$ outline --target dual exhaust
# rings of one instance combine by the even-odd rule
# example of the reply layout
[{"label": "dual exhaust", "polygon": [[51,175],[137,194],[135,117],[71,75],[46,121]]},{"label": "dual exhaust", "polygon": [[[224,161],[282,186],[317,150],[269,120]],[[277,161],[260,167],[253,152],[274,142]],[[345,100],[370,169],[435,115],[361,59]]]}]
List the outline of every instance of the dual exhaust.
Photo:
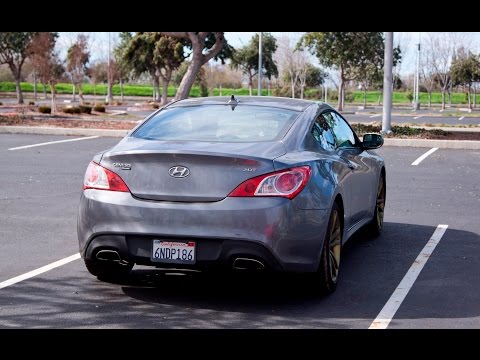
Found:
[{"label": "dual exhaust", "polygon": [[[237,257],[234,261],[232,266],[234,270],[247,271],[259,271],[265,269],[265,265],[261,261],[254,259],[249,258]],[[118,262],[122,262],[120,255],[117,251],[113,250],[101,250],[97,252],[96,257],[98,260]]]}]

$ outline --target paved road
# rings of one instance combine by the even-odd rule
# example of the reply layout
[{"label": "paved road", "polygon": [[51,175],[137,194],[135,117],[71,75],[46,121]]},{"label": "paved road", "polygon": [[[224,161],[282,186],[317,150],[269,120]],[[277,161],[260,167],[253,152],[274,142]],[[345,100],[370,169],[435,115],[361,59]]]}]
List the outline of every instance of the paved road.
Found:
[{"label": "paved road", "polygon": [[[392,124],[414,124],[425,125],[425,124],[438,126],[445,125],[455,126],[470,125],[480,125],[480,116],[476,117],[454,116],[444,116],[440,115],[436,116],[428,115],[397,115],[393,114],[391,120]],[[351,123],[363,123],[382,122],[382,112],[374,114],[345,114],[346,119]]]},{"label": "paved road", "polygon": [[[333,295],[317,298],[307,291],[303,282],[247,277],[228,279],[217,277],[167,275],[158,271],[135,267],[131,277],[123,283],[100,282],[87,272],[81,260],[77,260],[31,278],[0,289],[0,328],[356,328],[367,329],[378,315],[440,223],[449,227],[391,322],[388,328],[480,328],[480,322],[480,240],[478,167],[480,151],[438,150],[414,167],[411,163],[429,149],[384,147],[378,152],[386,158],[388,186],[385,229],[380,237],[373,240],[360,235],[346,245],[343,252],[340,284]],[[99,138],[14,150],[9,148],[70,138],[56,136],[0,134],[0,283],[78,252],[76,233],[76,213],[84,171],[93,154],[114,145],[119,139]]]}]

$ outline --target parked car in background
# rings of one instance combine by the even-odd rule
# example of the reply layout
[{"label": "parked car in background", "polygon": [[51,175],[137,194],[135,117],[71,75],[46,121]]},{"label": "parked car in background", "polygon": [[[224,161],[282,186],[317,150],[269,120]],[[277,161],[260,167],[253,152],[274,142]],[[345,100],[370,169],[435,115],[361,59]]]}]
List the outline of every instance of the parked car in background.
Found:
[{"label": "parked car in background", "polygon": [[306,273],[316,280],[311,284],[328,293],[335,290],[339,276],[342,245],[361,227],[367,226],[373,236],[382,230],[386,191],[386,178],[384,160],[373,151],[384,143],[379,134],[365,134],[362,142],[342,116],[327,104],[305,100],[271,97],[233,97],[191,98],[175,102],[153,114],[110,150],[95,155],[86,172],[78,213],[78,235],[80,252],[90,273],[101,278],[125,275],[137,264],[166,268],[208,270],[269,271]]}]

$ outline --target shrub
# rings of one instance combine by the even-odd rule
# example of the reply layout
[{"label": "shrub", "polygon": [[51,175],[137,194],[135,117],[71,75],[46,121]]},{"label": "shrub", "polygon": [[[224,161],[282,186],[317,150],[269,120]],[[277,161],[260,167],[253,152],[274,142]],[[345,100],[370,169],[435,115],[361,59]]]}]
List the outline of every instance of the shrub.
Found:
[{"label": "shrub", "polygon": [[31,101],[27,104],[30,105],[34,105],[36,104],[32,101]]},{"label": "shrub", "polygon": [[92,108],[91,106],[80,105],[79,107],[80,113],[91,114]]},{"label": "shrub", "polygon": [[353,103],[354,101],[354,97],[355,99],[354,93],[350,92],[345,92],[344,98],[344,102],[346,103],[348,102],[349,103]]},{"label": "shrub", "polygon": [[39,106],[38,108],[38,112],[45,114],[50,114],[51,112],[51,107],[47,106]]},{"label": "shrub", "polygon": [[78,107],[66,107],[68,108],[63,108],[63,112],[69,114],[80,114],[81,112],[80,108]]},{"label": "shrub", "polygon": [[101,105],[97,105],[92,109],[97,112],[101,112],[104,113],[105,111],[105,106]]},{"label": "shrub", "polygon": [[201,97],[208,97],[209,95],[208,88],[205,84],[201,83],[200,86],[200,93]]},{"label": "shrub", "polygon": [[320,99],[320,98],[322,94],[320,89],[306,89],[305,92],[304,97],[307,99]]},{"label": "shrub", "polygon": [[405,96],[411,103],[413,100],[413,96],[412,92],[405,92]]},{"label": "shrub", "polygon": [[2,104],[4,103],[0,102],[0,106],[4,105]]},{"label": "shrub", "polygon": [[327,93],[328,100],[333,101],[338,101],[338,91],[336,90],[332,90]]}]

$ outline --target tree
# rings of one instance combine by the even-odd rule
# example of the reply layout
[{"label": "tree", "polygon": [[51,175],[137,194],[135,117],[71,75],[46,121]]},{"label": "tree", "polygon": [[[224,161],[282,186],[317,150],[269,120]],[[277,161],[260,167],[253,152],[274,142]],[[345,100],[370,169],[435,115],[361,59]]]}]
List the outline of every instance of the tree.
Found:
[{"label": "tree", "polygon": [[144,73],[148,73],[152,81],[154,89],[154,100],[159,100],[159,96],[160,92],[159,87],[159,76],[157,73],[157,69],[153,60],[154,54],[153,56],[155,46],[153,38],[143,35],[143,33],[138,33],[132,37],[123,52],[123,62],[128,63],[132,70],[133,77],[139,78]]},{"label": "tree", "polygon": [[[480,61],[478,57],[474,54],[470,52],[466,52],[464,48],[460,48],[457,55],[453,59],[450,71],[452,77],[453,85],[466,85],[468,89],[468,105],[470,109],[472,108],[471,103],[471,91],[472,83],[480,80]],[[475,98],[474,102],[476,106],[476,88],[475,91]]]},{"label": "tree", "polygon": [[[199,86],[200,90],[201,96],[208,96],[208,74],[206,74],[205,68],[201,67],[194,81],[194,85]],[[186,60],[181,65],[177,70],[174,77],[173,81],[178,87],[181,82],[190,65],[190,61]]]},{"label": "tree", "polygon": [[137,33],[130,41],[124,52],[124,60],[130,64],[136,76],[146,72],[151,76],[156,94],[155,100],[160,100],[159,80],[162,79],[162,104],[167,104],[167,98],[168,86],[171,80],[173,71],[177,69],[184,60],[183,49],[183,43],[177,39],[167,36],[162,35],[157,32],[151,32],[149,33]]},{"label": "tree", "polygon": [[[249,93],[252,97],[253,79],[259,72],[258,64],[259,60],[259,35],[255,34],[247,45],[235,51],[234,52],[232,58],[231,65],[234,69],[238,69],[249,78]],[[265,73],[269,80],[273,76],[278,76],[278,69],[273,59],[273,55],[277,49],[276,40],[270,33],[262,33],[262,74]]]},{"label": "tree", "polygon": [[452,84],[451,79],[450,66],[457,50],[465,42],[462,33],[446,32],[444,33],[432,33],[427,37],[425,47],[431,55],[429,59],[436,75],[442,92],[442,110],[445,110],[446,100],[446,94]]},{"label": "tree", "polygon": [[124,102],[123,84],[126,79],[127,81],[132,70],[131,66],[129,62],[125,60],[125,53],[132,38],[132,34],[129,32],[119,32],[120,42],[114,50],[114,55],[118,70],[120,90],[121,101]]},{"label": "tree", "polygon": [[327,77],[327,73],[320,68],[310,64],[308,67],[307,71],[306,86],[310,88],[313,88],[321,86],[325,81]]},{"label": "tree", "polygon": [[291,94],[292,98],[295,98],[295,87],[298,80],[299,74],[298,59],[299,53],[291,43],[291,38],[283,36],[278,39],[279,47],[278,45],[278,50],[275,55],[275,57],[280,65],[281,71],[285,80],[290,82],[291,90]]},{"label": "tree", "polygon": [[192,86],[201,67],[211,59],[214,58],[215,60],[220,59],[223,65],[226,58],[231,56],[233,49],[230,45],[228,45],[223,32],[161,32],[161,34],[175,38],[186,40],[191,48],[192,54],[192,59],[188,68],[180,84],[175,97],[175,100],[184,99],[188,97]]},{"label": "tree", "polygon": [[308,87],[317,87],[324,83],[326,75],[320,68],[318,68],[311,64],[310,60],[308,58],[308,54],[302,50],[282,47],[282,57],[283,81],[290,82],[291,90],[291,94],[292,98],[295,98],[295,89],[297,82],[300,87],[300,98],[303,99],[305,90]]},{"label": "tree", "polygon": [[183,43],[174,38],[166,36],[164,36],[158,33],[152,33],[149,35],[154,38],[155,42],[154,55],[154,60],[157,65],[159,75],[162,81],[162,97],[161,104],[167,104],[168,86],[172,77],[172,73],[179,67],[184,60],[183,47]]},{"label": "tree", "polygon": [[92,65],[88,70],[88,75],[91,79],[94,87],[94,103],[95,107],[97,105],[96,88],[97,84],[102,82],[106,82],[108,78],[107,69],[107,63],[105,62],[97,62]]},{"label": "tree", "polygon": [[298,78],[300,86],[300,98],[303,99],[304,97],[304,93],[306,85],[308,71],[311,64],[308,58],[308,54],[302,49],[296,49],[297,55],[297,68]]},{"label": "tree", "polygon": [[20,84],[22,67],[29,54],[29,47],[32,39],[36,33],[34,32],[0,32],[0,64],[7,64],[15,80],[18,104],[24,104],[23,96]]},{"label": "tree", "polygon": [[113,102],[113,86],[119,81],[120,77],[120,71],[119,66],[115,58],[110,58],[106,63],[106,73],[107,89],[107,93],[106,102],[110,104]]},{"label": "tree", "polygon": [[[207,84],[209,91],[209,95],[212,96],[214,95],[214,88],[219,87],[220,96],[222,96],[222,88],[228,81],[228,75],[229,75],[227,71],[232,69],[229,69],[225,66],[219,64],[215,64],[210,61],[204,66],[205,72],[205,80]],[[241,77],[240,79],[238,88],[241,87]],[[229,87],[235,87],[234,85]]]},{"label": "tree", "polygon": [[56,102],[56,91],[55,86],[58,81],[64,72],[63,66],[60,62],[54,49],[58,34],[50,32],[38,32],[32,39],[29,49],[32,62],[40,79],[44,85],[48,83],[51,91],[51,109],[52,113],[57,113]]},{"label": "tree", "polygon": [[46,85],[49,81],[50,69],[47,68],[52,65],[50,62],[54,53],[54,48],[59,34],[55,32],[38,32],[32,39],[28,50],[30,54],[30,59],[34,69],[34,100],[36,100],[36,78],[38,77],[42,83],[43,87],[44,96],[46,99]]},{"label": "tree", "polygon": [[[342,112],[344,104],[345,86],[346,82],[357,79],[361,73],[358,69],[361,69],[370,64],[372,64],[377,67],[383,68],[384,50],[384,44],[383,33],[379,32],[308,32],[299,40],[298,47],[305,46],[316,56],[321,64],[327,67],[332,67],[338,69],[339,73],[339,85],[338,110]],[[398,56],[400,56],[400,51],[397,47]]]},{"label": "tree", "polygon": [[431,107],[431,95],[437,83],[437,78],[438,74],[435,71],[435,65],[434,67],[435,60],[431,58],[434,56],[431,49],[430,50],[427,46],[421,59],[421,66],[420,64],[422,79],[423,77],[423,84],[428,92],[429,102],[429,107]]},{"label": "tree", "polygon": [[89,62],[90,54],[88,50],[87,36],[81,34],[77,36],[77,41],[68,49],[67,54],[67,70],[71,76],[73,86],[77,88],[80,99],[82,105],[84,101],[83,96],[83,91],[82,87],[85,75],[87,71],[87,63]]},{"label": "tree", "polygon": [[357,69],[358,78],[361,84],[364,94],[363,104],[364,108],[367,106],[367,91],[369,87],[373,84],[379,84],[383,79],[383,72],[378,67],[373,64],[367,64],[362,67]]}]

